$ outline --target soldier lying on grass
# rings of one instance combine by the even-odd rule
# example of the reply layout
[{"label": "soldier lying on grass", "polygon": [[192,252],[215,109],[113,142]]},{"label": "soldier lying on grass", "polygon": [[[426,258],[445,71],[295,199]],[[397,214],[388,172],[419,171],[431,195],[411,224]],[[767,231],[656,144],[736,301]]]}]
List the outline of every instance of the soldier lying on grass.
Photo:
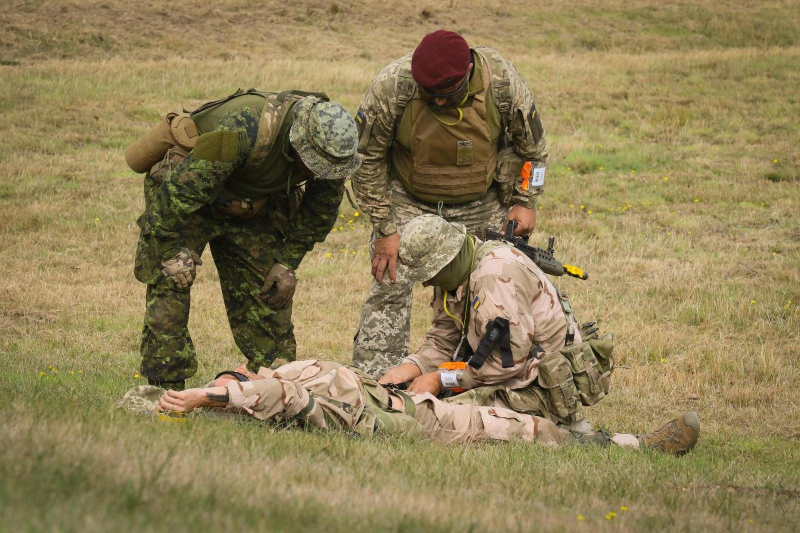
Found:
[{"label": "soldier lying on grass", "polygon": [[674,455],[682,455],[694,447],[699,435],[699,419],[695,413],[686,413],[654,432],[641,436],[601,431],[585,434],[571,433],[546,419],[498,407],[487,407],[443,401],[428,393],[419,394],[382,386],[360,371],[329,361],[307,360],[288,363],[273,370],[262,367],[256,375],[242,365],[234,371],[224,372],[204,387],[182,391],[164,390],[150,385],[132,388],[118,404],[118,408],[142,412],[188,413],[200,408],[208,408],[233,414],[244,414],[259,420],[277,420],[296,421],[308,428],[353,431],[369,437],[376,434],[418,436],[444,443],[467,443],[482,440],[540,442],[554,447],[569,443],[607,445],[612,444],[635,449],[646,447]]}]

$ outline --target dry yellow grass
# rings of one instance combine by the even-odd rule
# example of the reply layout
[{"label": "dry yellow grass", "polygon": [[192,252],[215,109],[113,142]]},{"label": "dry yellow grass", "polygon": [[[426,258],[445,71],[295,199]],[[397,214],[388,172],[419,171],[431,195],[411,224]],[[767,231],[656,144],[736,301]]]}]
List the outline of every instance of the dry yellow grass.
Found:
[{"label": "dry yellow grass", "polygon": [[[591,2],[536,4],[475,2],[425,7],[409,2],[258,4],[229,0],[168,9],[155,2],[14,2],[0,14],[0,261],[5,271],[0,276],[0,416],[5,445],[0,453],[0,516],[11,528],[68,530],[153,529],[271,523],[274,529],[492,529],[571,528],[580,513],[591,527],[721,529],[791,529],[798,518],[799,405],[800,177],[798,2]],[[610,450],[543,450],[515,445],[446,449],[419,443],[368,441],[197,420],[173,426],[108,414],[108,408],[137,378],[139,332],[145,290],[131,275],[142,180],[124,167],[122,149],[167,110],[191,106],[241,87],[322,89],[354,111],[374,72],[438,26],[460,29],[473,41],[493,45],[514,61],[536,93],[550,137],[551,159],[535,242],[555,234],[559,255],[590,270],[590,282],[563,281],[583,319],[594,317],[617,335],[619,364],[612,395],[590,411],[593,420],[613,429],[644,431],[680,410],[698,410],[705,426],[700,448],[682,461]],[[299,356],[348,360],[357,319],[369,286],[367,251],[369,224],[344,204],[342,226],[305,258],[295,303]],[[194,385],[243,360],[228,330],[213,262],[208,254],[193,293],[191,328],[201,363]],[[418,343],[428,321],[427,292],[419,290],[415,299],[412,346]],[[469,512],[452,512],[455,499]],[[239,476],[225,477],[233,461]]]}]

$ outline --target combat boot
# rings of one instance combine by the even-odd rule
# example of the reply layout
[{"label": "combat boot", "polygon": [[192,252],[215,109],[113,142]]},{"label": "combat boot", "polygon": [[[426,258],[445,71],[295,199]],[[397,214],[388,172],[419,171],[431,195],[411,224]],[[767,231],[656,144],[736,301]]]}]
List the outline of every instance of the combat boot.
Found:
[{"label": "combat boot", "polygon": [[700,427],[699,418],[695,412],[688,412],[675,419],[667,423],[658,430],[639,437],[639,441],[642,447],[651,448],[669,454],[680,456],[685,454],[695,446],[699,437]]}]

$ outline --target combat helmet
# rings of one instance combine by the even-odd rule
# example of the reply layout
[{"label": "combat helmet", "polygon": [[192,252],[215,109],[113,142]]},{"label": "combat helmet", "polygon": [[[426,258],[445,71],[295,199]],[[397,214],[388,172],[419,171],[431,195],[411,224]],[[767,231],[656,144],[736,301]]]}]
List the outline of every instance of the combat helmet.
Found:
[{"label": "combat helmet", "polygon": [[336,103],[324,101],[310,95],[296,103],[293,108],[294,120],[290,130],[290,142],[304,163],[320,179],[348,179],[361,165],[361,156],[357,153],[358,135],[354,120],[342,106]]},{"label": "combat helmet", "polygon": [[407,278],[413,282],[423,282],[431,279],[454,259],[461,249],[466,235],[466,226],[456,223],[452,223],[436,215],[426,214],[414,218],[406,225],[401,234],[399,246],[399,259],[407,268]]}]

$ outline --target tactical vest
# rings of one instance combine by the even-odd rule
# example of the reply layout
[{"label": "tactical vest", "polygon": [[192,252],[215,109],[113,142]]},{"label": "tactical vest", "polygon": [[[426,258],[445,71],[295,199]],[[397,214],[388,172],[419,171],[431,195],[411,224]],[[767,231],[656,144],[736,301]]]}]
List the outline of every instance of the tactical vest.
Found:
[{"label": "tactical vest", "polygon": [[229,200],[257,200],[283,190],[287,191],[301,184],[306,178],[294,162],[283,154],[283,141],[288,133],[293,120],[290,111],[293,105],[306,96],[315,96],[327,101],[328,97],[323,93],[311,93],[300,91],[264,92],[251,89],[245,92],[240,90],[226,98],[205,104],[190,114],[202,134],[215,130],[221,117],[229,111],[246,107],[261,108],[257,137],[254,145],[246,161],[227,178],[220,195]]},{"label": "tactical vest", "polygon": [[[494,179],[500,145],[505,144],[505,134],[510,106],[509,79],[501,58],[489,49],[480,47],[473,49],[476,57],[475,70],[470,84],[479,83],[479,90],[470,96],[471,105],[462,107],[463,119],[455,126],[443,125],[415,91],[409,61],[401,68],[396,89],[398,105],[398,127],[392,152],[393,175],[403,183],[407,190],[420,199],[429,202],[462,203],[476,199],[486,193]],[[440,116],[441,120],[452,123],[457,117]],[[493,72],[492,65],[501,68],[498,75]],[[483,54],[487,52],[492,53],[491,62]]]}]

